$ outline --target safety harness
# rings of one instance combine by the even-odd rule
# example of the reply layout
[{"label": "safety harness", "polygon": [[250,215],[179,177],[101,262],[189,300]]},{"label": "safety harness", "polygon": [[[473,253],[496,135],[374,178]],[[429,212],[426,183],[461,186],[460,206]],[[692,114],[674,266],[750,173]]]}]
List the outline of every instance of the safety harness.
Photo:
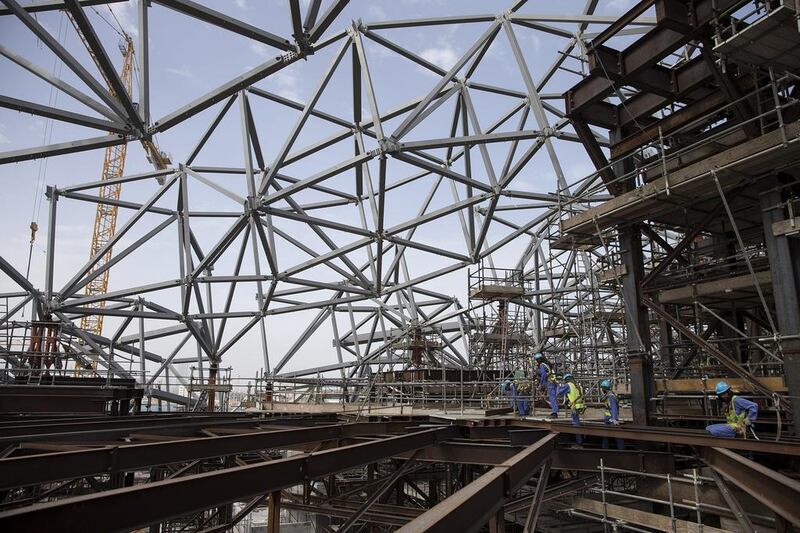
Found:
[{"label": "safety harness", "polygon": [[583,390],[580,385],[570,381],[566,384],[569,386],[569,390],[567,394],[567,398],[570,408],[573,413],[581,414],[585,411],[586,407],[583,401]]},{"label": "safety harness", "polygon": [[541,362],[540,365],[545,366],[543,367],[547,370],[548,376],[548,381],[553,384],[557,383],[556,377],[554,371],[553,373],[551,369],[547,363]]},{"label": "safety harness", "polygon": [[738,396],[733,396],[730,403],[728,411],[726,415],[726,420],[727,424],[735,429],[741,429],[748,414],[746,410],[742,410],[737,416],[735,409],[735,402]]}]

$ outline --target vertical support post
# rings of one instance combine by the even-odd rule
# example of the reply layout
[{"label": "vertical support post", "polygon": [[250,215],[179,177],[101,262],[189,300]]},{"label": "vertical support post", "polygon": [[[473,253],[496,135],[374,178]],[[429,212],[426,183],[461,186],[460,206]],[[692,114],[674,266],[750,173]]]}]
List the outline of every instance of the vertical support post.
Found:
[{"label": "vertical support post", "polygon": [[490,533],[505,533],[505,529],[504,506],[501,506],[494,515],[490,518],[489,525],[489,529]]},{"label": "vertical support post", "polygon": [[[764,181],[760,195],[760,204],[764,229],[765,240],[771,272],[778,332],[783,337],[800,335],[800,293],[798,283],[800,272],[800,246],[795,242],[791,242],[786,235],[775,236],[772,229],[773,223],[784,219],[784,210],[781,201],[780,183],[777,177]],[[780,340],[784,358],[784,374],[793,410],[793,418],[796,435],[800,427],[800,338],[789,338]]]},{"label": "vertical support post", "polygon": [[700,483],[698,476],[697,469],[692,469],[692,480],[694,492],[696,517],[698,530],[702,532],[702,517],[701,512],[699,487]]},{"label": "vertical support post", "polygon": [[[396,495],[396,505],[400,506],[404,505],[404,501],[405,485],[404,477],[401,476],[395,483]],[[402,467],[399,461],[394,461],[394,466],[396,470]]]},{"label": "vertical support post", "polygon": [[600,473],[601,489],[601,493],[603,508],[603,517],[604,531],[608,531],[606,526],[608,519],[608,510],[606,498],[606,491],[605,474],[604,461],[601,456],[599,465]]},{"label": "vertical support post", "polygon": [[445,480],[445,496],[446,498],[451,496],[453,491],[452,492],[453,484],[453,471],[454,465],[450,463],[446,463]]},{"label": "vertical support post", "polygon": [[49,303],[52,298],[53,286],[53,278],[54,270],[56,218],[57,210],[58,192],[56,188],[48,186],[46,192],[46,196],[50,202],[48,226],[47,255],[46,259],[45,290],[46,302]]},{"label": "vertical support post", "polygon": [[668,492],[669,500],[669,504],[671,524],[671,528],[673,533],[677,533],[677,525],[675,513],[675,509],[673,493],[672,486],[672,479],[669,473],[666,476]]},{"label": "vertical support post", "polygon": [[440,500],[440,480],[437,478],[431,478],[429,482],[429,498],[432,506],[437,504]]},{"label": "vertical support post", "polygon": [[143,123],[147,126],[150,122],[149,95],[149,32],[148,15],[147,11],[150,0],[139,0],[138,10],[139,42],[138,53],[139,63],[138,67],[139,89],[139,113]]},{"label": "vertical support post", "polygon": [[641,228],[636,224],[622,226],[619,230],[619,239],[622,261],[625,267],[625,274],[621,275],[622,295],[624,304],[627,335],[627,353],[630,372],[633,419],[634,423],[640,425],[648,425],[649,403],[652,393],[652,369],[650,361],[650,337],[647,308],[642,304],[640,294],[641,281],[644,275]]},{"label": "vertical support post", "polygon": [[275,491],[270,493],[268,500],[268,512],[267,533],[278,533],[280,529],[280,511],[281,491]]},{"label": "vertical support post", "polygon": [[218,368],[218,364],[216,361],[212,361],[210,365],[208,381],[209,389],[207,394],[208,398],[208,412],[213,413],[215,408],[216,391],[215,387],[217,375]]},{"label": "vertical support post", "polygon": [[662,361],[666,361],[671,373],[675,370],[675,354],[671,347],[673,340],[672,330],[667,322],[663,319],[659,319],[659,355]]},{"label": "vertical support post", "polygon": [[146,387],[147,380],[146,379],[145,337],[144,318],[144,304],[142,299],[140,297],[138,304],[138,310],[140,314],[139,319],[139,345],[140,383]]},{"label": "vertical support post", "polygon": [[[625,267],[625,273],[621,276],[622,294],[625,313],[625,321],[627,336],[627,353],[630,372],[633,422],[639,425],[647,425],[649,416],[649,401],[652,396],[653,380],[650,353],[651,345],[647,307],[641,301],[641,283],[644,276],[644,264],[641,227],[638,223],[621,225],[618,229],[620,250],[622,262]],[[634,169],[630,158],[611,165],[616,177],[631,173]],[[630,177],[622,186],[624,190],[630,190],[636,185]],[[615,130],[611,132],[612,143],[621,136],[621,132]]]}]

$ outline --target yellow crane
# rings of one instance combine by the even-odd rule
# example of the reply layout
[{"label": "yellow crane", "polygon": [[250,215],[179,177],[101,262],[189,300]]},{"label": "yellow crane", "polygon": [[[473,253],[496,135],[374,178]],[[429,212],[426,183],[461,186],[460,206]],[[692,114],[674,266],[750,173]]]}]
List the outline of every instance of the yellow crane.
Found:
[{"label": "yellow crane", "polygon": [[[114,236],[117,220],[118,206],[101,202],[97,203],[94,227],[90,248],[90,258],[95,256]],[[110,146],[105,149],[101,180],[111,180],[123,176],[127,150],[127,143],[114,146]],[[132,40],[126,34],[123,53],[124,57],[120,77],[126,90],[130,94],[132,90],[132,76],[134,56],[134,48]],[[89,296],[107,293],[110,270],[105,270],[85,286],[85,294]],[[80,328],[86,331],[100,336],[103,326],[103,314],[81,316]],[[110,183],[99,187],[99,198],[104,199],[119,200],[121,191],[121,183]],[[103,267],[112,258],[112,249],[109,249],[93,267],[92,272]],[[105,307],[105,301],[100,300],[96,305],[100,308]],[[109,90],[114,94],[109,83]]]},{"label": "yellow crane", "polygon": [[[117,222],[118,206],[100,201],[97,205],[94,226],[90,248],[90,258],[94,257],[114,236]],[[127,143],[105,148],[101,180],[111,180],[123,176],[127,151]],[[120,28],[122,39],[120,47],[123,57],[120,78],[128,95],[132,95],[132,83],[135,53],[133,41],[129,35]],[[141,140],[149,161],[159,170],[167,167],[171,162],[168,156],[157,148],[154,142],[148,139]],[[107,293],[110,270],[105,270],[85,286],[85,295],[90,296]],[[103,314],[81,316],[80,329],[100,336],[103,328]],[[91,47],[86,40],[80,28],[70,12],[66,11],[67,15],[101,73],[112,96],[117,97],[112,85],[105,75]],[[121,183],[110,183],[99,187],[99,198],[113,201],[120,199]],[[93,267],[91,272],[100,269],[110,261],[113,254],[110,247],[103,256]],[[105,300],[97,302],[96,307],[101,309],[105,307]]]}]

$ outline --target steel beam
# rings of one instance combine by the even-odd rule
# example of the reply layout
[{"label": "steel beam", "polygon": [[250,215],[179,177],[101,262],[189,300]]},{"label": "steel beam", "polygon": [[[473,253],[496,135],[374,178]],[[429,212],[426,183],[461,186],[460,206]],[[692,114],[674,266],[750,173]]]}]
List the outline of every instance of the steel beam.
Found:
[{"label": "steel beam", "polygon": [[[64,0],[38,0],[26,4],[21,7],[29,13],[37,13],[51,11],[64,10]],[[79,0],[80,4],[86,7],[104,5],[126,2],[129,0]],[[0,16],[12,15],[14,13],[11,10],[6,8],[7,9],[0,9]]]},{"label": "steel beam", "polygon": [[[459,434],[459,429],[453,426],[422,430],[411,434],[351,445],[324,451],[297,455],[284,459],[231,468],[61,500],[0,513],[0,528],[7,531],[26,530],[45,531],[55,524],[65,531],[100,532],[127,531],[231,502],[248,500],[260,495],[290,487],[304,481],[344,471],[406,451],[423,448]],[[519,484],[526,480],[515,479]]]},{"label": "steel beam", "polygon": [[800,482],[790,478],[729,450],[712,447],[705,447],[700,450],[699,454],[709,466],[759,501],[796,526],[800,526],[800,509],[797,504],[800,499]]},{"label": "steel beam", "polygon": [[91,75],[81,63],[70,54],[48,31],[43,28],[39,22],[14,0],[1,0],[17,17],[27,27],[52,50],[54,54],[66,64],[76,75],[82,81],[89,87],[121,118],[126,116],[125,109],[95,77]]},{"label": "steel beam", "polygon": [[109,147],[126,143],[128,141],[124,135],[117,134],[103,136],[86,139],[47,145],[33,148],[29,148],[0,153],[0,164],[24,161],[41,158]]},{"label": "steel beam", "polygon": [[403,527],[399,531],[405,533],[420,531],[433,532],[449,532],[457,531],[470,532],[479,531],[486,523],[536,471],[549,458],[557,435],[551,434],[522,451],[504,463],[494,468]]},{"label": "steel beam", "polygon": [[711,447],[792,456],[800,456],[800,445],[792,441],[783,441],[717,438],[710,436],[706,431],[692,430],[679,430],[675,428],[666,431],[662,428],[656,428],[627,424],[617,427],[595,423],[583,423],[578,427],[573,427],[567,422],[547,422],[515,421],[513,427],[526,427],[549,430],[567,434],[581,434],[591,436],[620,438],[627,440],[700,447]]},{"label": "steel beam", "polygon": [[551,465],[551,460],[547,460],[541,469],[539,477],[531,503],[525,523],[524,529],[524,533],[535,533],[543,497],[548,483]]},{"label": "steel beam", "polygon": [[78,0],[65,0],[65,4],[80,31],[87,46],[91,51],[95,60],[115,99],[120,103],[126,114],[124,115],[127,120],[140,134],[144,133],[144,125],[128,91],[118,73]]},{"label": "steel beam", "polygon": [[289,40],[234,18],[190,0],[153,0],[157,3],[176,11],[257,41],[284,51],[294,51],[294,46]]},{"label": "steel beam", "polygon": [[788,218],[784,211],[779,178],[775,177],[761,182],[760,203],[765,242],[769,260],[778,331],[779,336],[788,337],[781,341],[784,362],[783,369],[792,408],[795,434],[800,434],[800,341],[797,337],[800,333],[800,267],[797,262],[800,258],[800,246],[786,235],[775,235],[772,229],[775,222]]},{"label": "steel beam", "polygon": [[6,108],[36,115],[82,126],[120,134],[125,134],[130,132],[130,127],[119,122],[113,122],[53,107],[42,105],[19,99],[0,95],[0,107]]},{"label": "steel beam", "polygon": [[[397,429],[396,425],[379,423],[363,423],[327,425],[309,428],[275,429],[214,437],[200,438],[176,438],[170,441],[116,446],[24,456],[0,459],[0,490],[101,474],[115,468],[120,471],[140,470],[158,465],[192,461],[222,456],[239,454],[275,448],[290,448],[299,444],[340,439],[362,435],[386,433]],[[132,431],[143,433],[149,430],[139,429]]]},{"label": "steel beam", "polygon": [[[719,348],[693,332],[685,325],[670,314],[663,307],[652,300],[648,297],[644,297],[643,302],[659,316],[666,321],[682,335],[703,349],[715,358],[729,370],[746,381],[750,387],[762,394],[770,398],[775,394],[772,390],[766,387],[757,380],[749,371],[730,356],[721,351]],[[783,411],[792,416],[793,408],[787,403],[783,403]]]}]

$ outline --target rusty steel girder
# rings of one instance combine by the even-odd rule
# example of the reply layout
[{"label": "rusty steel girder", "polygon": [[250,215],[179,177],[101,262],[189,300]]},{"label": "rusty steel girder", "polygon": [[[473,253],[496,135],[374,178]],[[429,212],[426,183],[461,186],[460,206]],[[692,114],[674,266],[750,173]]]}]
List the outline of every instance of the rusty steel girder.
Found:
[{"label": "rusty steel girder", "polygon": [[432,445],[461,434],[461,429],[455,426],[425,429],[405,435],[366,442],[313,453],[304,453],[283,459],[209,472],[30,506],[0,513],[0,531],[48,531],[57,523],[61,531],[100,532],[127,531],[231,502],[247,500],[312,479],[348,470],[361,465]]},{"label": "rusty steel girder", "polygon": [[768,468],[729,450],[713,447],[704,447],[699,450],[700,457],[717,472],[751,495],[756,499],[796,526],[800,525],[800,482]]},{"label": "rusty steel girder", "polygon": [[239,434],[199,438],[177,438],[173,441],[126,445],[30,455],[0,459],[0,490],[99,474],[115,471],[122,472],[148,468],[154,466],[244,453],[267,449],[297,446],[302,444],[347,438],[352,436],[390,433],[392,428],[384,423],[365,422],[350,424],[336,424],[304,428],[273,429]]},{"label": "rusty steel girder", "polygon": [[400,529],[401,533],[408,533],[420,531],[433,532],[468,532],[480,530],[491,516],[497,512],[522,484],[529,480],[539,467],[551,456],[557,435],[550,434],[486,473]]}]

